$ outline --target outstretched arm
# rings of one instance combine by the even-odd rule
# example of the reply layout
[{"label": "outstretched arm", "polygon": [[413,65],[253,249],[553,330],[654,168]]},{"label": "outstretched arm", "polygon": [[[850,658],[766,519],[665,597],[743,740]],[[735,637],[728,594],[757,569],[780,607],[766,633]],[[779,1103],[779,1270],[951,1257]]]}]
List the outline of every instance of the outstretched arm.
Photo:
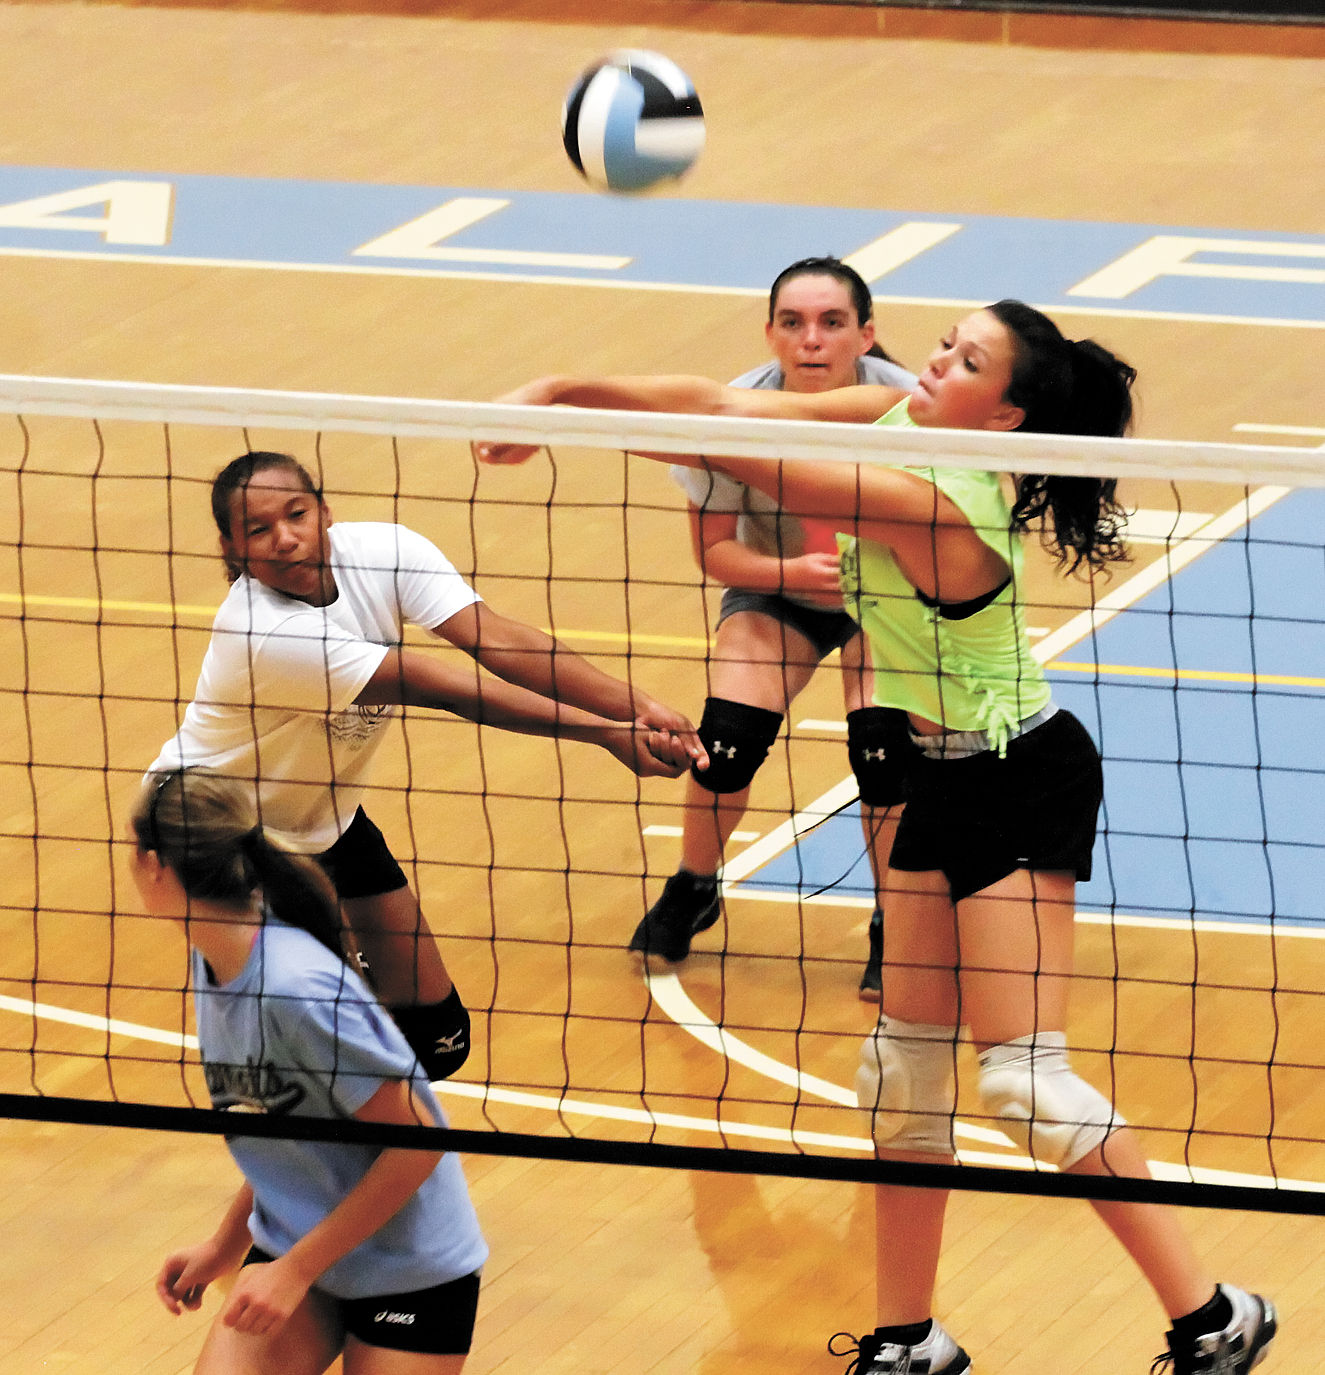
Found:
[{"label": "outstretched arm", "polygon": [[[698,376],[623,376],[601,377],[550,376],[533,381],[500,399],[510,404],[555,405],[747,417],[873,423],[907,394],[895,388],[871,385],[844,387],[817,394],[725,386]],[[934,487],[886,469],[863,468],[855,464],[781,461],[775,458],[673,459],[669,460],[711,466],[768,494],[790,513],[841,520],[843,529],[861,527],[861,532],[890,541],[883,530],[866,528],[866,522],[934,523]],[[489,463],[521,462],[536,451],[528,446],[476,445],[478,458]]]},{"label": "outstretched arm", "polygon": [[[551,376],[536,380],[498,399],[503,403],[522,405],[569,405],[578,407],[782,419],[802,419],[862,423],[873,423],[906,394],[901,390],[879,386],[856,386],[810,394],[725,386],[696,375],[600,377]],[[538,450],[532,446],[482,442],[474,447],[480,461],[494,464],[523,462]]]},{"label": "outstretched arm", "polygon": [[640,776],[677,776],[694,762],[706,768],[708,758],[688,722],[683,732],[630,716],[615,718],[587,711],[480,672],[479,668],[442,662],[431,654],[395,647],[388,650],[378,668],[354,701],[359,705],[409,705],[448,711],[471,721],[529,735],[550,736],[600,745]]},{"label": "outstretched arm", "polygon": [[433,629],[432,633],[470,654],[488,671],[514,685],[613,721],[646,721],[658,728],[685,734],[693,728],[686,718],[664,707],[634,685],[613,678],[562,645],[544,631],[496,613],[486,603],[476,602]]},{"label": "outstretched arm", "polygon": [[[790,514],[823,519],[829,526],[889,545],[897,553],[909,578],[929,595],[937,595],[937,564],[948,564],[949,595],[962,596],[952,585],[952,564],[972,569],[970,580],[981,591],[997,557],[985,548],[958,508],[924,477],[895,469],[846,462],[827,463],[769,458],[674,458],[670,461],[715,468],[766,493]],[[907,394],[884,386],[852,386],[814,394],[724,386],[697,376],[624,376],[593,378],[554,376],[536,380],[500,399],[510,404],[573,406],[872,424]],[[488,444],[474,448],[481,462],[521,463],[537,450],[528,446]]]}]

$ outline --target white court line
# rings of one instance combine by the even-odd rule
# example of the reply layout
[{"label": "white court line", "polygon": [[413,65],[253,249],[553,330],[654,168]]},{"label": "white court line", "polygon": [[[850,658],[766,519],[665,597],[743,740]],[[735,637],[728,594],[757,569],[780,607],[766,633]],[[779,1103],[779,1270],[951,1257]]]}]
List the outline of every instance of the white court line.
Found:
[{"label": "white court line", "polygon": [[1234,432],[1263,434],[1287,437],[1318,438],[1325,440],[1325,427],[1272,424],[1238,423],[1233,426]]},{"label": "white court line", "polygon": [[[692,1131],[721,1136],[774,1141],[802,1146],[819,1146],[870,1153],[874,1145],[868,1138],[779,1128],[746,1123],[718,1122],[686,1115],[665,1113],[465,1082],[443,1081],[433,1084],[434,1091],[447,1096],[533,1108],[590,1119],[613,1120]],[[196,1037],[120,1020],[80,1013],[48,1004],[0,995],[0,1010],[196,1051]],[[1325,1191],[1325,1183],[1149,1161],[1154,1177],[1177,1181]],[[960,1163],[1022,1169],[1038,1168],[1025,1156],[1009,1156],[999,1152],[962,1150],[958,1155]],[[957,1122],[956,1133],[973,1139],[1012,1146],[1002,1135]],[[854,1101],[854,1096],[826,1081],[815,1081],[834,1091],[830,1101]],[[728,1047],[741,1044],[727,1034]],[[676,978],[672,975],[655,976],[655,980]]]},{"label": "white court line", "polygon": [[[701,1042],[732,1061],[805,1094],[843,1106],[857,1107],[857,1099],[853,1091],[794,1068],[756,1050],[710,1019],[690,998],[674,972],[657,974],[646,969],[645,982],[656,1003],[677,1024]],[[1013,1143],[1003,1133],[958,1122],[954,1125],[956,1134],[987,1144],[1012,1147]]]},{"label": "white court line", "polygon": [[[1273,505],[1290,491],[1286,487],[1266,487],[1258,488],[1227,511],[1192,530],[1164,556],[1106,593],[1095,605],[1079,613],[1035,644],[1032,653],[1042,664],[1062,655],[1130,606]],[[856,780],[849,776],[722,866],[723,883],[738,883],[771,859],[789,849],[797,839],[834,812],[850,804],[856,797]]]},{"label": "white court line", "polygon": [[196,1037],[165,1031],[139,1024],[76,1011],[49,1004],[0,995],[0,1010],[111,1034],[168,1045],[177,1048],[198,1049]]},{"label": "white court line", "polygon": [[[651,824],[641,827],[641,834],[646,837],[679,838],[683,836],[684,832],[683,827],[665,824]],[[758,839],[760,832],[754,831],[737,830],[732,832],[729,839],[744,843]]]},{"label": "white court line", "polygon": [[[1089,910],[1077,910],[1075,920],[1078,924],[1129,927],[1192,933],[1252,935],[1314,940],[1325,939],[1325,923],[1301,924],[1286,920],[1261,919],[1250,921],[1160,917],[1146,914],[1097,912]],[[873,909],[874,899],[868,896],[840,895],[828,892],[799,895],[791,892],[742,888],[724,896],[742,901],[812,906],[830,906],[855,908],[864,911]]]},{"label": "white court line", "polygon": [[[326,263],[216,257],[212,256],[54,249],[0,245],[0,256],[171,267],[220,268],[280,272],[472,280],[529,285],[725,296],[762,300],[767,296],[767,287],[630,280],[626,278],[494,270],[490,267],[414,267],[336,262]],[[1099,306],[1056,301],[1030,304],[1059,317],[1064,315],[1256,327],[1317,330],[1325,327],[1325,320]],[[883,294],[874,292],[874,307],[909,305],[970,311],[988,304],[985,299]]]}]

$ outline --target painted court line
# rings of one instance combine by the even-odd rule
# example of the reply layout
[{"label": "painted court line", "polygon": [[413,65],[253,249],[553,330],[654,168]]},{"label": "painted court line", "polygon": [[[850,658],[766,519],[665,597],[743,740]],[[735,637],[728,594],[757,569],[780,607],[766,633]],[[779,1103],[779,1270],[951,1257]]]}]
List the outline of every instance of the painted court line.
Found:
[{"label": "painted court line", "polygon": [[[480,267],[444,267],[439,263],[418,267],[338,262],[304,262],[187,255],[71,250],[0,245],[0,256],[135,265],[364,276],[471,280],[529,285],[740,297],[761,300],[767,297],[767,286],[752,287],[524,272]],[[1325,327],[1325,320],[1099,305],[1057,300],[1031,304],[1051,314],[1250,327],[1319,330]],[[876,288],[873,295],[875,306],[918,306],[968,311],[988,304],[987,299],[889,293]],[[480,263],[493,251],[469,250]]]},{"label": "painted court line", "polygon": [[[1291,489],[1271,486],[1255,489],[1245,499],[1195,529],[1159,559],[1101,597],[1095,605],[1075,615],[1059,629],[1045,636],[1032,648],[1036,659],[1055,668],[1083,668],[1087,666],[1050,663],[1156,588],[1281,499]],[[724,865],[722,875],[725,883],[738,883],[794,844],[798,838],[834,812],[850,804],[856,798],[856,780],[850,775]]]},{"label": "painted court line", "polygon": [[[439,1095],[525,1107],[591,1119],[622,1121],[730,1137],[869,1153],[874,1148],[869,1138],[771,1127],[746,1123],[718,1122],[686,1115],[655,1112],[549,1094],[539,1094],[465,1082],[444,1081],[433,1085]],[[118,1019],[104,1018],[29,1000],[0,995],[0,1011],[82,1027],[92,1030],[196,1051],[197,1038]],[[1150,1161],[1152,1172],[1160,1179],[1258,1187],[1325,1191],[1324,1183],[1241,1173]],[[962,1163],[1020,1169],[1036,1168],[1033,1162],[1022,1156],[1011,1156],[998,1152],[962,1150],[958,1157]],[[999,1134],[957,1122],[956,1134],[991,1144],[1012,1144]],[[832,1101],[854,1100],[854,1095],[824,1081],[815,1081],[833,1090]],[[743,1045],[727,1035],[728,1046]],[[655,975],[655,981],[673,977]]]}]

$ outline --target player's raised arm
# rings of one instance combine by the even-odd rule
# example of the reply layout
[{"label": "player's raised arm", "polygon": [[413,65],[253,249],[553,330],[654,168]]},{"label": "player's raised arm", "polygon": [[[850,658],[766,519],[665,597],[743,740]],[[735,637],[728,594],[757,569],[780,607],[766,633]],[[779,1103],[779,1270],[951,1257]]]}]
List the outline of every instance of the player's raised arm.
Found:
[{"label": "player's raised arm", "polygon": [[[699,376],[679,375],[583,377],[558,375],[537,379],[499,398],[500,403],[523,405],[568,405],[578,407],[756,418],[816,420],[872,424],[907,394],[898,388],[875,385],[850,386],[818,394],[730,387]],[[525,462],[537,450],[534,446],[486,442],[475,445],[475,454],[483,463],[512,464]]]}]

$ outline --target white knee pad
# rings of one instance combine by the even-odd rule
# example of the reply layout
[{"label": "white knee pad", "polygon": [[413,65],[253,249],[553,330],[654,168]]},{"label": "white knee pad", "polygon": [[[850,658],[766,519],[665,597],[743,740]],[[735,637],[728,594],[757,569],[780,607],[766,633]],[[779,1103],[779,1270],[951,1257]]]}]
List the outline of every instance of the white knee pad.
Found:
[{"label": "white knee pad", "polygon": [[874,1033],[863,1043],[855,1082],[858,1104],[871,1115],[871,1132],[877,1147],[946,1155],[955,1154],[953,1123],[955,1114],[954,1057],[957,1027],[910,1023],[882,1016]]},{"label": "white knee pad", "polygon": [[1042,1032],[989,1048],[980,1054],[979,1091],[984,1104],[1013,1138],[1036,1159],[1065,1169],[1081,1160],[1125,1123],[1107,1099],[1073,1072],[1067,1057],[1065,1032]]}]

